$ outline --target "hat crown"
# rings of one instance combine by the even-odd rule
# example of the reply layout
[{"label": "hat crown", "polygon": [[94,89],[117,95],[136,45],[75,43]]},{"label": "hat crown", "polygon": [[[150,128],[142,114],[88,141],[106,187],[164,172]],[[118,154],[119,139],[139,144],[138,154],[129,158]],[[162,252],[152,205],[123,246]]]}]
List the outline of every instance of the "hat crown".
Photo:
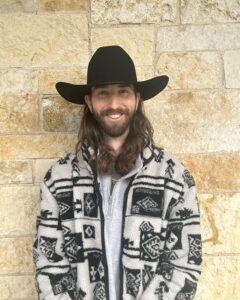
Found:
[{"label": "hat crown", "polygon": [[126,51],[119,46],[112,45],[114,46],[106,46],[98,48],[92,57],[90,61],[88,66],[87,83],[92,86],[96,85],[100,85],[114,83],[136,83],[137,79],[135,67],[133,61]]}]

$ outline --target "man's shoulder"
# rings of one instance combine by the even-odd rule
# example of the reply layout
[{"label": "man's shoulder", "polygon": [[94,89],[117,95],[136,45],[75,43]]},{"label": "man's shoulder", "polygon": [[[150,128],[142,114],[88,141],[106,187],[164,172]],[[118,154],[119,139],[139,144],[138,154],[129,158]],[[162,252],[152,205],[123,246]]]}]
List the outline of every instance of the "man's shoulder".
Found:
[{"label": "man's shoulder", "polygon": [[45,175],[43,181],[51,181],[51,182],[64,178],[71,178],[72,174],[72,170],[73,162],[74,162],[76,158],[75,154],[70,152],[71,153],[68,153],[64,156],[60,158],[54,163],[50,166]]},{"label": "man's shoulder", "polygon": [[154,158],[151,162],[154,168],[159,168],[159,171],[160,169],[162,174],[163,172],[167,178],[178,180],[184,180],[185,175],[186,176],[191,176],[187,168],[181,159],[180,159],[176,156],[167,150],[166,149],[155,146],[153,146],[152,149],[153,156]]},{"label": "man's shoulder", "polygon": [[152,152],[154,157],[154,161],[160,164],[169,164],[183,170],[185,167],[182,161],[176,156],[167,150],[163,148],[153,145],[152,148]]}]

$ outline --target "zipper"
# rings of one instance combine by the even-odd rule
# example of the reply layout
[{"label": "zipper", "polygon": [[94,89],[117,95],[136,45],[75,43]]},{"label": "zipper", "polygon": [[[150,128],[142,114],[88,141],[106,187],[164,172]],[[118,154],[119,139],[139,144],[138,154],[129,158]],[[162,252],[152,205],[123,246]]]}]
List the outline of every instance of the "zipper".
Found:
[{"label": "zipper", "polygon": [[[119,187],[118,187],[120,179],[118,182],[116,182],[114,186],[110,188],[110,194],[108,198],[108,205],[107,214],[107,218],[112,217],[114,203],[113,202],[114,198],[116,202],[116,197],[112,197],[116,194],[116,191],[117,187],[119,191]],[[112,183],[111,181],[110,186]]]},{"label": "zipper", "polygon": [[125,225],[125,218],[127,203],[128,194],[133,181],[136,175],[136,173],[130,180],[130,181],[124,194],[124,199],[122,215],[122,224],[121,241],[121,248],[120,265],[120,284],[119,299],[122,300],[123,300],[123,266],[122,262],[123,252],[123,236]]},{"label": "zipper", "polygon": [[101,224],[101,235],[102,243],[103,261],[104,268],[105,286],[106,300],[110,300],[109,295],[109,287],[108,272],[108,268],[106,254],[105,242],[104,227],[104,215],[102,205],[102,198],[99,186],[99,184],[97,181],[97,177],[95,174],[94,183],[94,187],[96,191],[97,200],[99,205],[100,210]]}]

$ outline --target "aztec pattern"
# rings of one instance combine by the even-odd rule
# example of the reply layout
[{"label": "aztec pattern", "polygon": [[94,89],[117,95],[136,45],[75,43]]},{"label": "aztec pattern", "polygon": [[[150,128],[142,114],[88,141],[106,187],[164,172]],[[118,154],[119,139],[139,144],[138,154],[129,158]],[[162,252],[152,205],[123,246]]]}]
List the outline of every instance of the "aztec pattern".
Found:
[{"label": "aztec pattern", "polygon": [[[161,149],[149,145],[142,153],[143,168],[138,172],[129,185],[124,203],[124,223],[122,241],[121,294],[119,299],[128,300],[134,299],[147,300],[192,300],[196,292],[198,279],[201,273],[202,249],[200,230],[199,209],[195,191],[195,183],[193,177],[179,161]],[[36,286],[38,291],[39,299],[94,300],[109,300],[108,285],[108,272],[104,240],[104,221],[102,207],[102,199],[96,179],[97,175],[92,167],[88,163],[92,150],[84,145],[78,158],[70,153],[51,167],[46,174],[40,190],[40,204],[36,229],[36,236],[33,248],[33,256],[36,267]]]}]

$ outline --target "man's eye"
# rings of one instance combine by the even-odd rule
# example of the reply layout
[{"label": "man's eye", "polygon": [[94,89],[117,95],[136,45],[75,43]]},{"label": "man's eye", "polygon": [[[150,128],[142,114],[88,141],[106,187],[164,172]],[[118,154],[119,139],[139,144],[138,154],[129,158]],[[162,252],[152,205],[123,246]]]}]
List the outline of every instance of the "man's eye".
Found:
[{"label": "man's eye", "polygon": [[128,93],[130,92],[126,89],[123,89],[119,91],[121,92],[119,93],[124,94]]},{"label": "man's eye", "polygon": [[98,95],[102,96],[106,96],[107,94],[107,92],[105,91],[100,91],[99,90]]}]

